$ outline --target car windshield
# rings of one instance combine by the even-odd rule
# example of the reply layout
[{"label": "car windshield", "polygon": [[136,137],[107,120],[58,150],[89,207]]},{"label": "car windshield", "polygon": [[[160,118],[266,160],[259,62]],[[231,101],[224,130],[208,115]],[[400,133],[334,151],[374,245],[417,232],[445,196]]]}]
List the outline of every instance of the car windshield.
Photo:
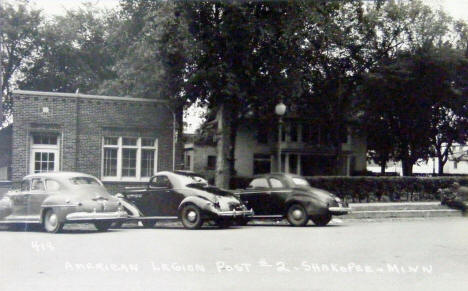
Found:
[{"label": "car windshield", "polygon": [[75,185],[97,185],[101,186],[101,183],[94,178],[88,177],[75,177],[69,179],[72,184]]},{"label": "car windshield", "polygon": [[208,185],[208,181],[202,177],[194,175],[181,175],[180,177],[183,185],[196,184],[204,184]]},{"label": "car windshield", "polygon": [[298,186],[310,186],[310,185],[306,179],[297,177],[293,177],[292,179],[295,185]]}]

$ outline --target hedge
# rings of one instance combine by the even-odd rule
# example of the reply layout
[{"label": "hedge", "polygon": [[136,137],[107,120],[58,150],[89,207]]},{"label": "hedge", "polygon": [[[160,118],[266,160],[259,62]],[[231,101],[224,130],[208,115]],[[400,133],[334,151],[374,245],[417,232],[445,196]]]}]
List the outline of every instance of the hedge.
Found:
[{"label": "hedge", "polygon": [[[350,177],[344,176],[314,176],[312,177],[306,177],[311,186],[327,190],[350,202],[400,201],[423,201],[440,200],[440,195],[437,189],[448,188],[456,181],[462,185],[468,185],[468,176],[452,176],[430,177],[388,177],[354,176]],[[231,179],[231,188],[236,189],[245,188],[252,179],[245,177],[235,177]]]}]

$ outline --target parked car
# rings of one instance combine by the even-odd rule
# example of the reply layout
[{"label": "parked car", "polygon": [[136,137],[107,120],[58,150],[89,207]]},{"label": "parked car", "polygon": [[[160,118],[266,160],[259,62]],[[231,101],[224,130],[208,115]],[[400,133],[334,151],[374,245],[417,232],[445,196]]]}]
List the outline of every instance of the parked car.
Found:
[{"label": "parked car", "polygon": [[126,218],[127,214],[122,208],[120,201],[108,193],[106,189],[98,179],[90,175],[72,172],[52,172],[33,174],[25,177],[22,181],[20,190],[7,192],[0,202],[0,224],[41,224],[47,232],[55,233],[60,232],[66,223],[93,223],[99,231],[107,231],[112,222],[120,221]]},{"label": "parked car", "polygon": [[225,227],[237,221],[249,216],[253,215],[252,210],[248,210],[232,192],[221,189],[211,185],[201,176],[191,172],[178,171],[174,172],[164,171],[153,176],[145,187],[137,188],[127,188],[124,192],[117,195],[121,200],[123,205],[129,214],[129,219],[141,221],[145,227],[153,227],[157,221],[180,220],[185,228],[190,229],[199,229],[205,221],[213,221],[220,226]]},{"label": "parked car", "polygon": [[350,209],[346,203],[328,191],[311,187],[306,179],[302,176],[290,174],[276,174],[272,173],[255,176],[246,189],[236,193],[247,207],[251,207],[255,213],[252,219],[279,219],[286,218],[292,226],[302,226],[306,225],[310,218],[317,226],[324,226],[330,221],[333,215],[343,215],[349,213]]}]

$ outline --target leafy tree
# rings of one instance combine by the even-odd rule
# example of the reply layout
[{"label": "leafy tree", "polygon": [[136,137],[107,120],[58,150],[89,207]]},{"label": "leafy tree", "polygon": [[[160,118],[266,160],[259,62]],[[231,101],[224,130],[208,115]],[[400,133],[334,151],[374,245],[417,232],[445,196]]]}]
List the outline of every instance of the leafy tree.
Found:
[{"label": "leafy tree", "polygon": [[[0,106],[0,125],[10,115],[11,103],[11,91],[14,86],[15,77],[25,64],[33,55],[38,45],[39,31],[43,19],[39,10],[30,9],[24,0],[14,5],[8,2],[1,1],[0,6],[0,59],[1,63],[0,78],[1,89]],[[1,114],[2,110],[6,115]]]},{"label": "leafy tree", "polygon": [[103,81],[116,78],[112,68],[115,62],[114,55],[108,39],[109,31],[116,21],[111,12],[100,11],[89,5],[75,10],[67,11],[66,16],[57,16],[43,25],[40,31],[40,39],[36,53],[26,64],[22,69],[22,77],[17,84],[23,89],[68,92],[74,92],[78,89],[82,92],[95,94]]}]

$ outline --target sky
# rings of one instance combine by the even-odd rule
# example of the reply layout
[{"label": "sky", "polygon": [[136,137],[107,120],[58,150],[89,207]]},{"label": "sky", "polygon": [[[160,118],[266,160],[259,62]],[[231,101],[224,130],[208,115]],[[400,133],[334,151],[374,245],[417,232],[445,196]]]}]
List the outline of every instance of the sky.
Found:
[{"label": "sky", "polygon": [[[45,14],[52,15],[57,15],[64,14],[65,9],[71,9],[79,7],[83,3],[90,2],[97,5],[98,7],[111,9],[118,7],[118,0],[32,0],[31,2],[35,3],[37,7],[44,10]],[[426,3],[436,8],[443,7],[444,10],[454,17],[458,19],[463,19],[468,21],[468,0],[422,0]]]}]

